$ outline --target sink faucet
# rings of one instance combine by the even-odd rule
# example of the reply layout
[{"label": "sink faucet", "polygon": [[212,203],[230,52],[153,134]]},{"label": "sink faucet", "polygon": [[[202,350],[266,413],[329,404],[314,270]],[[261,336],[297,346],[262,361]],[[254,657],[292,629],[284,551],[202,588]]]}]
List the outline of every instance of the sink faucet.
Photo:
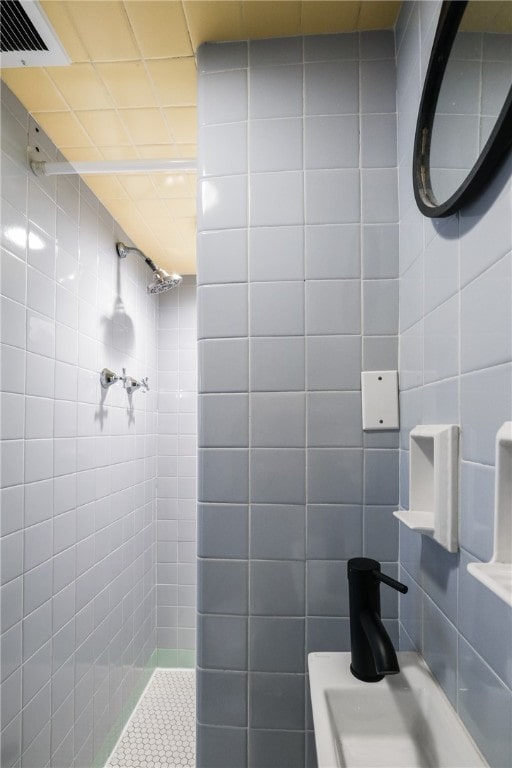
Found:
[{"label": "sink faucet", "polygon": [[399,673],[398,660],[391,640],[380,618],[380,581],[405,594],[408,590],[408,587],[382,573],[380,563],[372,558],[351,558],[346,565],[349,583],[349,599],[351,646],[351,672],[357,678],[365,682],[376,682],[381,680],[384,675]]}]

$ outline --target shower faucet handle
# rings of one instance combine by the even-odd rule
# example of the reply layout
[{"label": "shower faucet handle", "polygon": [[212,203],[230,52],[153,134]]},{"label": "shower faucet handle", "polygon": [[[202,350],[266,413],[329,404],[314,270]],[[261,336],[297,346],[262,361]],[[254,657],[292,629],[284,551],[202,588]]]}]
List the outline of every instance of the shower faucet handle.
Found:
[{"label": "shower faucet handle", "polygon": [[136,379],[126,373],[126,368],[123,368],[123,375],[120,377],[123,382],[124,387],[129,394],[131,394],[138,389],[142,385]]},{"label": "shower faucet handle", "polygon": [[117,382],[121,378],[115,373],[108,368],[104,368],[100,375],[100,379],[101,385],[105,390]]},{"label": "shower faucet handle", "polygon": [[150,389],[148,381],[148,377],[147,376],[143,378],[142,378],[140,383],[142,388],[142,391],[145,393],[149,391]]}]

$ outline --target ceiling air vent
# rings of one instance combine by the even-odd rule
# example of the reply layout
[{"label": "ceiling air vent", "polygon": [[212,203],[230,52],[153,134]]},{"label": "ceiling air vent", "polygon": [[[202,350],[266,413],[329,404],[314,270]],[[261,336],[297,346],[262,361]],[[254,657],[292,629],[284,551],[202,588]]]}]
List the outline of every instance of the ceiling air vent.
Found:
[{"label": "ceiling air vent", "polygon": [[56,35],[39,3],[34,0],[0,0],[0,64],[2,68],[23,67],[61,66],[69,64],[70,60]]}]

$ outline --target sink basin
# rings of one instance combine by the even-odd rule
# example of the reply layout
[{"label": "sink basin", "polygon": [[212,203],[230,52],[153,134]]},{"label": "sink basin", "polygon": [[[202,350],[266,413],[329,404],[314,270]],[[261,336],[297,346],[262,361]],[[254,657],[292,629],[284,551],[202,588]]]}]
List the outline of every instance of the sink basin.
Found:
[{"label": "sink basin", "polygon": [[401,672],[396,675],[388,676],[378,683],[365,683],[356,679],[350,672],[351,653],[310,653],[308,659],[318,768],[469,768],[488,765],[477,748],[420,655],[409,652],[397,653]]}]

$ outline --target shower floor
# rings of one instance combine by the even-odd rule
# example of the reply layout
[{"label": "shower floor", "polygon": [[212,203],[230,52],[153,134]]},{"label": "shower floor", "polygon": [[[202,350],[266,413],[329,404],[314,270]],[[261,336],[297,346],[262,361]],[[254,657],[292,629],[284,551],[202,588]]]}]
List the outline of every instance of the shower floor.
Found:
[{"label": "shower floor", "polygon": [[165,670],[157,669],[154,674],[144,694],[138,704],[120,740],[104,768],[195,768],[195,672],[191,670]]}]

